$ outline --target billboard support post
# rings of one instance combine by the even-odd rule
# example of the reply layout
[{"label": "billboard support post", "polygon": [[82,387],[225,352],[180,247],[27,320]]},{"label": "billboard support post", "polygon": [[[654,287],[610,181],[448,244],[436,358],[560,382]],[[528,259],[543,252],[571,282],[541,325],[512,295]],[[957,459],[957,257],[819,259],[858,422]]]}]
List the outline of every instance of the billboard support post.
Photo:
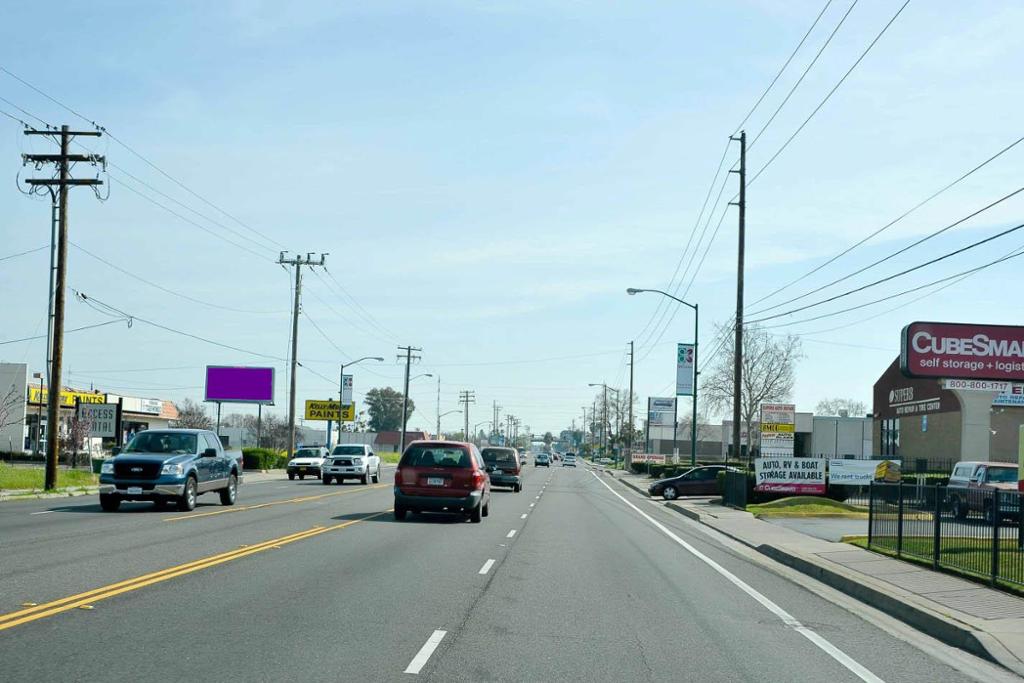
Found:
[{"label": "billboard support post", "polygon": [[261,448],[261,434],[262,412],[262,404],[258,404],[257,427],[256,440],[256,444],[257,448]]}]

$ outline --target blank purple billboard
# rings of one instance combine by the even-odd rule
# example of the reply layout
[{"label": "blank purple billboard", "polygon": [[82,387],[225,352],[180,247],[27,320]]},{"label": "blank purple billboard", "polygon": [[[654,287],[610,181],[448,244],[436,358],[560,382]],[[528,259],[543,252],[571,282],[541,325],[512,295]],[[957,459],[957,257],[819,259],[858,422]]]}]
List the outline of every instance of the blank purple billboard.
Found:
[{"label": "blank purple billboard", "polygon": [[272,404],[274,393],[274,367],[207,366],[206,370],[205,401],[214,402]]}]

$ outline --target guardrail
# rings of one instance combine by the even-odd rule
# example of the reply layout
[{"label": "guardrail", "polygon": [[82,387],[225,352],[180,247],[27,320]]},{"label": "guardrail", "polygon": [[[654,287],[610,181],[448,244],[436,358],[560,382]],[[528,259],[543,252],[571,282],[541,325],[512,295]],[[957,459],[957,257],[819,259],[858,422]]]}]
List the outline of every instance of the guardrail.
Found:
[{"label": "guardrail", "polygon": [[986,580],[994,586],[1005,584],[1024,588],[1024,537],[1020,534],[1024,524],[1024,510],[1021,493],[1014,491],[955,488],[927,485],[873,483],[869,492],[869,524],[868,547],[929,564],[935,569],[945,569]]}]

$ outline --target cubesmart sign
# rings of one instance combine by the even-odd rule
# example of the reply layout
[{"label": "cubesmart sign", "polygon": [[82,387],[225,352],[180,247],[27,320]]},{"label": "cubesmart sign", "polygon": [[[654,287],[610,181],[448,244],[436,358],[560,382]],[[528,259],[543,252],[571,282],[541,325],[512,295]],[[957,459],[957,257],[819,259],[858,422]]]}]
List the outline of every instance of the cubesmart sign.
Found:
[{"label": "cubesmart sign", "polygon": [[1024,380],[1024,327],[1012,326],[926,322],[914,322],[902,329],[900,367],[904,375],[911,377],[955,378],[1015,381]]},{"label": "cubesmart sign", "polygon": [[824,458],[772,457],[755,458],[755,469],[756,479],[755,490],[765,492],[777,492],[813,495],[823,495],[826,490],[826,462]]}]

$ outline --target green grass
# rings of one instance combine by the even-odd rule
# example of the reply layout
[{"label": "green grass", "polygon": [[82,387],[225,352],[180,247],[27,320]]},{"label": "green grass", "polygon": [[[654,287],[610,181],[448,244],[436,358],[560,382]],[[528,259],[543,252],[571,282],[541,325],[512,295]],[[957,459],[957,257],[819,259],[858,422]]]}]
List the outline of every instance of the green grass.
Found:
[{"label": "green grass", "polygon": [[868,513],[862,508],[826,498],[813,496],[795,496],[760,504],[747,505],[746,510],[759,517],[822,517],[867,519]]},{"label": "green grass", "polygon": [[377,454],[380,458],[382,463],[389,464],[396,464],[400,461],[401,454],[397,452],[378,452]]},{"label": "green grass", "polygon": [[[0,464],[0,490],[23,489],[42,489],[44,485],[44,469],[40,467],[16,467]],[[97,476],[91,473],[78,470],[58,470],[58,488],[92,486],[97,484]]]}]

